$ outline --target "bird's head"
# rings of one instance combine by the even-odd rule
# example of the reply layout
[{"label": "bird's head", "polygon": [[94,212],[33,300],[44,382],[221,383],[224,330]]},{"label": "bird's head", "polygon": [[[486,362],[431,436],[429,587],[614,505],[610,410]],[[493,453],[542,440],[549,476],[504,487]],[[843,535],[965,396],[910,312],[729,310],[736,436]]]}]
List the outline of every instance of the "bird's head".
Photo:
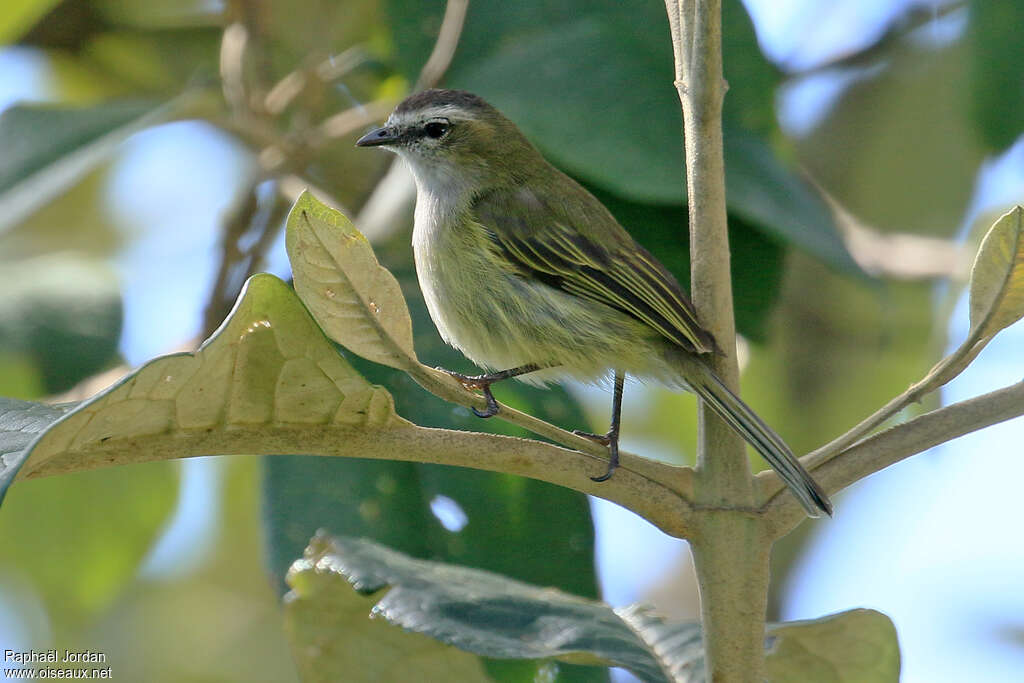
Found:
[{"label": "bird's head", "polygon": [[475,192],[496,185],[511,182],[528,171],[539,155],[514,124],[482,98],[467,91],[432,89],[411,95],[398,105],[384,126],[371,131],[356,142],[359,147],[380,146],[401,155],[410,166],[419,186],[434,190],[455,190]]}]

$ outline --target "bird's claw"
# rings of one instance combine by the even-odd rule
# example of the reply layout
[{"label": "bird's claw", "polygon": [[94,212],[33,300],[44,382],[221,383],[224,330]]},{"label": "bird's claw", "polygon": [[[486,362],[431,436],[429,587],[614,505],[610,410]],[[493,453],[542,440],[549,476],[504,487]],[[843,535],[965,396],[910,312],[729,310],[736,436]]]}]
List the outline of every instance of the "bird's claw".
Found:
[{"label": "bird's claw", "polygon": [[613,473],[618,466],[618,435],[611,431],[605,435],[596,434],[579,430],[573,430],[573,434],[593,441],[603,446],[608,447],[610,457],[607,470],[603,475],[596,477],[589,477],[592,481],[601,483],[610,479]]},{"label": "bird's claw", "polygon": [[609,480],[617,468],[619,463],[618,454],[618,438],[606,437],[610,456],[607,469],[605,473],[597,477],[589,477],[593,481],[599,483]]},{"label": "bird's claw", "polygon": [[476,407],[471,407],[472,412],[479,418],[489,418],[495,416],[499,411],[500,407],[492,393],[488,383],[487,385],[480,387],[484,395],[486,402],[486,407],[484,411],[479,411]]},{"label": "bird's claw", "polygon": [[490,387],[494,380],[489,379],[484,376],[470,376],[442,368],[437,368],[453,377],[462,384],[465,389],[472,391],[481,391],[486,401],[486,407],[482,412],[475,407],[471,407],[472,412],[479,418],[488,418],[492,417],[498,413],[501,408],[492,393]]}]

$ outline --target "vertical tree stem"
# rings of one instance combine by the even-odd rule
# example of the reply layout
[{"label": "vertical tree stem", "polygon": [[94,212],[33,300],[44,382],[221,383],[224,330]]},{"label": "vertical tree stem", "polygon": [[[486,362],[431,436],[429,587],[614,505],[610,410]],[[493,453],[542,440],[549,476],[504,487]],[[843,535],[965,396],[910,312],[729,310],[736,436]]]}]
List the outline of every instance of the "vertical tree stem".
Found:
[{"label": "vertical tree stem", "polygon": [[[695,502],[706,510],[698,516],[697,531],[691,540],[699,586],[708,680],[716,683],[758,681],[764,678],[764,623],[769,576],[768,559],[772,542],[760,519],[750,512],[753,505],[753,484],[743,440],[730,428],[703,406],[700,410],[697,467],[695,475]],[[726,85],[723,78],[721,44],[721,0],[666,0],[675,53],[675,81],[683,111],[691,255],[691,292],[700,320],[714,335],[723,354],[709,360],[716,371],[734,390],[738,384],[726,208],[721,114]]]},{"label": "vertical tree stem", "polygon": [[[702,323],[713,333],[724,354],[709,359],[718,374],[735,390],[738,384],[725,193],[721,116],[725,85],[722,75],[720,0],[684,0],[680,26],[683,41],[682,68],[677,64],[677,87],[683,108],[690,235],[692,297]],[[706,498],[702,502],[711,505],[727,504],[735,506],[753,502],[751,477],[742,439],[722,421],[702,408],[698,467],[707,483],[703,488]]]},{"label": "vertical tree stem", "polygon": [[733,511],[709,512],[701,525],[701,534],[693,539],[691,543],[701,600],[701,618],[707,680],[712,683],[759,683],[765,680],[764,657],[765,618],[770,577],[769,563],[772,540],[763,524],[753,519],[737,520]]}]

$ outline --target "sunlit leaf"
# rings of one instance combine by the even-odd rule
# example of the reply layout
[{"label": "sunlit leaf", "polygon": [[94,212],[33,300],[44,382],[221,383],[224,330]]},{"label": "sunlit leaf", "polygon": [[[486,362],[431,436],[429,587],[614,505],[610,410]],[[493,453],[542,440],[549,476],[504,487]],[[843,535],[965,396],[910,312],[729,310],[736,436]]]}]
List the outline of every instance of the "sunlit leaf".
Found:
[{"label": "sunlit leaf", "polygon": [[[521,459],[524,448],[535,455],[539,469],[565,458],[569,451],[552,446],[488,434],[471,434],[418,427],[395,414],[389,392],[368,383],[338,354],[291,289],[275,276],[263,274],[250,278],[230,317],[198,352],[170,355],[153,360],[109,389],[76,406],[23,448],[24,432],[38,433],[52,414],[33,414],[30,423],[12,422],[11,454],[4,459],[7,478],[17,469],[19,477],[51,475],[117,464],[220,454],[282,454],[327,455],[434,462],[442,458],[447,464],[505,471]],[[30,409],[20,402],[11,404],[16,412]]]},{"label": "sunlit leaf", "polygon": [[318,201],[307,191],[298,198],[287,219],[286,243],[297,292],[329,336],[354,352],[370,360],[401,369],[416,363],[413,342],[411,319],[399,286],[393,275],[379,265],[367,240],[344,215]]},{"label": "sunlit leaf", "polygon": [[[405,629],[430,636],[470,652],[491,657],[522,659],[550,659],[628,668],[646,681],[704,681],[699,624],[688,622],[671,622],[655,615],[650,608],[639,606],[616,609],[549,588],[543,589],[483,571],[411,558],[365,539],[332,538],[319,534],[289,574],[289,583],[305,585],[315,577],[325,586],[346,581],[359,593],[374,596],[373,614]],[[895,631],[887,617],[871,610],[854,610],[814,621],[769,626],[766,644],[772,681],[792,681],[793,672],[804,666],[827,672],[829,677],[809,677],[802,680],[897,681],[899,664]],[[355,624],[346,623],[346,630],[336,630],[335,638],[350,637]],[[307,644],[293,641],[293,650]],[[870,651],[876,654],[869,660],[864,655]]]},{"label": "sunlit leaf", "polygon": [[111,155],[119,143],[135,132],[160,121],[171,112],[167,107],[157,107],[153,102],[117,101],[86,107],[71,107],[55,105],[16,105],[4,111],[0,118],[0,149],[4,149],[4,163],[0,165],[0,231],[17,223],[64,191],[84,174]]},{"label": "sunlit leaf", "polygon": [[898,683],[900,670],[900,655],[896,631],[892,622],[886,615],[871,609],[854,609],[813,620],[770,625],[768,631],[770,644],[767,666],[769,680],[775,683],[803,683],[807,681],[846,683]]},{"label": "sunlit leaf", "polygon": [[[271,275],[258,275],[251,278],[228,320],[198,352],[164,356],[148,363],[105,392],[80,404],[56,423],[32,445],[27,470],[54,473],[86,469],[105,464],[226,453],[323,452],[326,433],[357,450],[358,434],[407,423],[394,413],[389,393],[364,381],[333,348],[287,285]],[[373,440],[364,435],[363,447]]]},{"label": "sunlit leaf", "polygon": [[0,46],[17,40],[54,6],[58,4],[59,0],[5,0],[3,12],[0,12]]},{"label": "sunlit leaf", "polygon": [[982,240],[972,271],[970,287],[970,317],[972,333],[982,338],[991,336],[1024,316],[1024,210],[1018,205],[996,221]]}]

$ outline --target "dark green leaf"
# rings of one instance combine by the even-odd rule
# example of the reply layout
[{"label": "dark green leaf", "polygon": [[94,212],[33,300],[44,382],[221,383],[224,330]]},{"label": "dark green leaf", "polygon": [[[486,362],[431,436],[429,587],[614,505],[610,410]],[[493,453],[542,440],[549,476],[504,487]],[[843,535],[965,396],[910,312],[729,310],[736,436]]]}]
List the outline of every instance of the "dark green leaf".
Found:
[{"label": "dark green leaf", "polygon": [[729,204],[730,213],[756,226],[760,226],[763,231],[802,249],[822,261],[848,273],[862,273],[852,259],[834,227],[830,210],[819,195],[797,176],[782,166],[777,157],[765,143],[755,136],[739,129],[730,128],[725,131],[724,147],[728,191],[731,197]]},{"label": "dark green leaf", "polygon": [[[359,594],[375,597],[371,616],[379,616],[405,629],[484,656],[518,659],[553,659],[626,667],[646,681],[704,681],[700,626],[693,622],[668,622],[643,605],[617,609],[548,588],[544,589],[479,570],[414,559],[364,539],[334,538],[318,535],[289,573],[289,582],[299,590],[289,596],[287,620],[293,621],[296,601],[301,599],[306,610],[315,609],[316,594],[308,588],[317,581],[322,592],[346,579]],[[889,618],[870,610],[854,610],[812,621],[769,625],[766,645],[772,681],[802,680],[863,681],[897,681],[899,670],[899,657],[895,631]],[[360,625],[349,622],[335,638],[353,638]],[[309,644],[292,640],[293,650]]]},{"label": "dark green leaf", "polygon": [[1001,0],[972,0],[969,4],[969,21],[967,38],[970,49],[971,81],[972,97],[969,105],[982,141],[993,150],[1001,150],[1013,143],[1024,129],[1024,79],[1020,78],[1024,70],[1024,46],[1020,39],[1020,30],[1024,23],[1024,3]]},{"label": "dark green leaf", "polygon": [[29,453],[32,442],[56,421],[74,407],[73,403],[53,406],[0,397],[0,502]]},{"label": "dark green leaf", "polygon": [[71,256],[57,254],[16,263],[0,263],[0,281],[5,282],[5,295],[0,301],[0,352],[19,353],[32,360],[41,375],[46,393],[62,392],[103,369],[116,359],[122,323],[122,305],[119,285],[113,272],[106,266]]},{"label": "dark green leaf", "polygon": [[464,650],[493,658],[530,659],[565,658],[578,663],[624,666],[640,674],[645,681],[666,681],[658,662],[648,653],[639,638],[608,606],[549,588],[539,588],[480,570],[414,559],[364,539],[315,537],[304,559],[296,562],[289,574],[289,584],[308,581],[307,576],[329,573],[337,583],[346,579],[359,594],[371,595],[390,587],[384,596],[376,595],[372,613],[408,630],[429,635]]},{"label": "dark green leaf", "polygon": [[420,634],[406,633],[382,621],[367,618],[375,602],[374,598],[361,595],[333,573],[297,570],[288,575],[292,590],[285,598],[284,626],[292,647],[293,657],[304,683],[374,683],[382,681],[489,681],[478,657]]},{"label": "dark green leaf", "polygon": [[3,161],[0,165],[0,231],[18,222],[69,187],[85,173],[110,155],[119,143],[132,133],[157,120],[158,115],[152,102],[116,101],[88,107],[75,107],[52,105],[17,105],[6,110],[0,117],[0,149],[4,150]]}]

